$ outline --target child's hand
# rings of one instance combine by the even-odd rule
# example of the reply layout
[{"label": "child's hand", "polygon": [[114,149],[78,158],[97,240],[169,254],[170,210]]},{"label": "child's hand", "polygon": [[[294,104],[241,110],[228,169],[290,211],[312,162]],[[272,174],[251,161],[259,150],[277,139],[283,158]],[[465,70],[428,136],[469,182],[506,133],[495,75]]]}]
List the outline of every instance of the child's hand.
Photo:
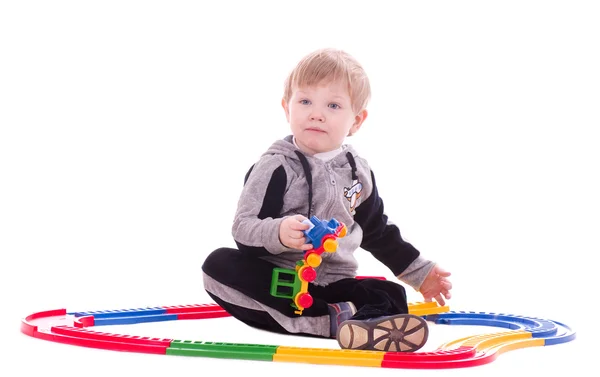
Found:
[{"label": "child's hand", "polygon": [[433,298],[441,305],[444,306],[445,302],[444,298],[449,299],[452,297],[450,291],[452,288],[452,283],[446,278],[452,274],[436,265],[430,272],[423,282],[419,290],[419,291],[423,296],[426,302],[431,302]]},{"label": "child's hand", "polygon": [[283,245],[289,248],[305,250],[313,249],[311,244],[305,244],[306,241],[305,234],[302,232],[310,227],[307,224],[301,222],[308,219],[301,215],[296,215],[285,218],[281,223],[279,230],[279,239]]}]

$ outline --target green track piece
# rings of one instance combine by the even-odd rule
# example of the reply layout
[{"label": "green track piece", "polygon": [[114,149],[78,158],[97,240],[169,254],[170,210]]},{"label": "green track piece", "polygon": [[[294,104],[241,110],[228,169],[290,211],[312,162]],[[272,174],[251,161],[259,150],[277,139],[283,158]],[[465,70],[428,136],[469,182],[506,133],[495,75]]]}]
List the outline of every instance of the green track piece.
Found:
[{"label": "green track piece", "polygon": [[166,354],[170,355],[191,356],[204,357],[253,360],[271,361],[279,346],[246,344],[207,342],[197,341],[173,340],[169,348],[166,349]]}]

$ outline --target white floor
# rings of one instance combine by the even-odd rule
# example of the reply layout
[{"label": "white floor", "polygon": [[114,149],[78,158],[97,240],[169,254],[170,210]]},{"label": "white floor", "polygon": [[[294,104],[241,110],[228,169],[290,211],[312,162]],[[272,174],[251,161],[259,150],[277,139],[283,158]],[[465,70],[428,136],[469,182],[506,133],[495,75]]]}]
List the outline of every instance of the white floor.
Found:
[{"label": "white floor", "polygon": [[[599,8],[594,2],[505,1],[493,5],[476,1],[428,2],[382,6],[353,1],[285,3],[275,2],[158,2],[106,1],[93,6],[88,3],[59,1],[51,2],[4,2],[0,7],[0,277],[2,343],[0,374],[56,373],[65,376],[143,375],[160,376],[193,373],[284,373],[297,375],[333,371],[390,375],[408,371],[339,366],[260,362],[122,353],[57,344],[27,337],[18,331],[22,316],[48,309],[95,310],[211,302],[202,289],[200,268],[206,255],[217,247],[231,246],[230,225],[245,172],[272,141],[289,133],[280,103],[283,78],[304,53],[323,46],[342,47],[360,58],[372,79],[373,96],[368,120],[351,141],[373,166],[388,215],[425,255],[451,271],[454,288],[450,309],[519,314],[561,321],[577,330],[577,339],[569,344],[509,351],[488,365],[471,369],[410,371],[411,375],[505,375],[568,373],[583,366],[595,367],[597,275],[592,259],[600,251],[599,148],[600,103]],[[111,327],[112,332],[193,340],[336,348],[335,341],[275,335],[252,329],[229,318]],[[432,325],[427,351],[455,338],[497,329]],[[365,251],[359,250],[360,274],[395,277]],[[421,298],[409,289],[411,302]],[[594,369],[577,375],[597,375]]]}]

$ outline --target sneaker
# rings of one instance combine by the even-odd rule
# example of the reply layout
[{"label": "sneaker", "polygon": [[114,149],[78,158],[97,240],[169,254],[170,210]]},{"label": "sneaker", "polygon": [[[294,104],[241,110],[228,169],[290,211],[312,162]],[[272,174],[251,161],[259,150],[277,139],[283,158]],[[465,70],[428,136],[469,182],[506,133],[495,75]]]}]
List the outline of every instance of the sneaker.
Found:
[{"label": "sneaker", "polygon": [[342,322],[349,320],[357,311],[356,307],[352,302],[348,301],[349,302],[343,302],[332,304],[328,304],[329,308],[330,318],[330,322],[331,326],[330,328],[332,337],[336,337],[337,332],[338,328]]},{"label": "sneaker", "polygon": [[418,350],[426,343],[429,331],[426,320],[421,317],[410,314],[401,314],[397,315],[381,317],[366,320],[349,320],[342,323],[339,327],[336,336],[339,344],[342,349],[349,349],[400,352],[412,352]]}]

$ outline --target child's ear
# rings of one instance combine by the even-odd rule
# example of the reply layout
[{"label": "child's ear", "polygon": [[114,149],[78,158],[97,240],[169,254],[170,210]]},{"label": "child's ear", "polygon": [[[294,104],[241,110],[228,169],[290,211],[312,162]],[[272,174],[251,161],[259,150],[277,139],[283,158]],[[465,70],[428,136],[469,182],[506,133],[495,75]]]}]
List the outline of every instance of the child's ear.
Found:
[{"label": "child's ear", "polygon": [[290,120],[289,113],[289,108],[287,103],[285,99],[282,99],[281,104],[283,108],[285,113],[286,119],[289,123]]},{"label": "child's ear", "polygon": [[349,136],[351,136],[357,132],[360,128],[367,117],[368,113],[366,109],[364,109],[358,113],[355,117],[355,121],[353,125],[350,129],[348,135]]}]

